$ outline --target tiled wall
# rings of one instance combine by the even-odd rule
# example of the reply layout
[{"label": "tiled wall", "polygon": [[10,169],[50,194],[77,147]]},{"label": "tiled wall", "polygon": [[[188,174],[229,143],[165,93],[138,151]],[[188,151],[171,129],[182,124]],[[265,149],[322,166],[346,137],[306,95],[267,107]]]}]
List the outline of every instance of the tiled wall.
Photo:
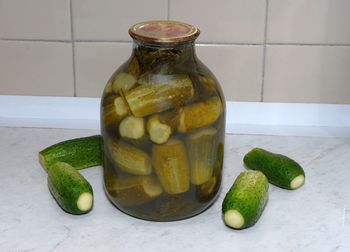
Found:
[{"label": "tiled wall", "polygon": [[150,0],[146,1],[132,0],[125,1],[117,0],[0,0],[0,94],[72,96],[82,96],[99,97],[108,78],[115,69],[128,58],[131,52],[131,40],[127,34],[128,27],[137,22],[152,19],[171,19],[184,21],[198,26],[203,31],[197,42],[198,55],[216,75],[222,84],[227,100],[244,101],[333,103],[350,103],[350,0]]}]

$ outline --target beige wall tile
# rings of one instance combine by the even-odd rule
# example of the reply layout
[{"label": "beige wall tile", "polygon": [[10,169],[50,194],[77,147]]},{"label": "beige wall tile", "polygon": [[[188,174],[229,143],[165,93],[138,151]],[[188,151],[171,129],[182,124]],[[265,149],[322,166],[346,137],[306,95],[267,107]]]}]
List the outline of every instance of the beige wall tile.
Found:
[{"label": "beige wall tile", "polygon": [[130,37],[128,34],[128,29],[134,24],[141,21],[153,19],[167,19],[167,1],[161,0],[153,0],[143,1],[133,0],[125,1],[105,0],[101,1],[91,0],[73,0],[73,13],[74,35],[75,39],[81,40],[85,39],[92,40],[108,40],[131,41]]},{"label": "beige wall tile", "polygon": [[0,41],[0,94],[23,95],[42,95],[65,96],[73,96],[74,92],[72,56],[72,48],[70,43],[42,42],[24,42]]},{"label": "beige wall tile", "polygon": [[269,102],[290,102],[323,103],[350,103],[350,73],[349,69],[350,63],[350,47],[324,46],[268,46],[266,53],[266,61],[264,91],[264,101]]},{"label": "beige wall tile", "polygon": [[202,33],[198,39],[199,42],[205,42],[228,43],[233,42],[246,43],[263,43],[264,39],[265,7],[265,0],[223,0],[219,1],[205,0],[194,0],[190,1],[184,0],[170,0],[170,19],[185,21],[199,27]]},{"label": "beige wall tile", "polygon": [[70,12],[70,0],[53,0],[49,1],[45,0],[0,0],[0,38],[21,39],[28,39],[69,40],[71,37]]},{"label": "beige wall tile", "polygon": [[348,0],[290,0],[269,0],[268,21],[268,37],[267,35],[268,42],[287,43],[334,43],[343,44],[350,43],[350,1]]},{"label": "beige wall tile", "polygon": [[77,96],[101,97],[104,88],[108,80],[116,69],[122,64],[131,56],[132,48],[132,43],[75,43],[76,80]]},{"label": "beige wall tile", "polygon": [[[219,80],[223,88],[227,100],[244,101],[260,101],[262,68],[262,47],[254,46],[211,46],[206,45],[202,46],[197,46],[197,52],[198,56],[211,70]],[[76,54],[75,58],[76,64],[76,78],[77,96],[89,96],[100,97],[106,83],[114,71],[130,57],[132,48],[130,43],[75,43]]]},{"label": "beige wall tile", "polygon": [[262,46],[230,46],[226,45],[214,46],[204,45],[202,46],[197,46],[197,53],[202,62],[212,71],[220,82],[222,86],[226,99],[232,101],[260,101],[262,77],[262,60],[263,50]]}]

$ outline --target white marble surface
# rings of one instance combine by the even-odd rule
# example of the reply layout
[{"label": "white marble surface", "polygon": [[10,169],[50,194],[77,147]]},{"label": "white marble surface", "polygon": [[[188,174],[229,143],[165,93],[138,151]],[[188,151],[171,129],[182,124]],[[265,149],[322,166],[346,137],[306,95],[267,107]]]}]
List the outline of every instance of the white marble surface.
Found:
[{"label": "white marble surface", "polygon": [[[286,251],[290,252],[309,251],[350,251],[350,139],[341,138],[293,137],[240,135],[231,135],[226,137],[223,189],[216,203],[205,212],[195,217],[181,221],[162,223],[139,220],[124,214],[118,210],[107,200],[102,189],[101,167],[90,168],[82,171],[83,175],[91,182],[94,190],[95,205],[90,213],[80,216],[73,216],[62,211],[48,191],[45,172],[38,163],[37,156],[38,151],[56,142],[75,137],[91,135],[99,132],[90,130],[34,129],[28,128],[0,128],[0,251],[10,252],[29,251],[163,251],[199,251],[204,252],[223,251]],[[269,201],[261,218],[256,225],[246,230],[238,231],[227,228],[223,223],[221,215],[221,203],[226,192],[237,175],[243,170],[242,157],[248,150],[256,146],[288,155],[296,160],[304,167],[306,174],[306,185],[295,191],[289,191],[270,186]]]}]

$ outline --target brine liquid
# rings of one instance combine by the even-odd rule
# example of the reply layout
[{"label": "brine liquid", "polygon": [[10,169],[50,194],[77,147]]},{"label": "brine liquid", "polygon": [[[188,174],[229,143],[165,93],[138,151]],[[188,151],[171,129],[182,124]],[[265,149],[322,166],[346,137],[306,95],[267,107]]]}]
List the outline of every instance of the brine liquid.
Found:
[{"label": "brine liquid", "polygon": [[[225,105],[221,91],[210,72],[199,62],[190,61],[186,66],[186,62],[179,66],[170,66],[166,63],[162,66],[147,58],[147,62],[154,65],[153,70],[142,66],[139,61],[135,68],[135,58],[132,58],[129,62],[119,69],[112,77],[110,82],[106,88],[101,102],[101,128],[104,141],[104,182],[106,194],[112,203],[122,211],[132,216],[148,220],[163,221],[179,220],[193,216],[207,209],[214,201],[220,189],[222,169],[225,124]],[[212,147],[215,152],[211,178],[204,183],[197,185],[191,183],[187,191],[180,193],[170,194],[166,192],[164,184],[159,183],[160,179],[155,167],[152,150],[157,143],[152,142],[146,129],[142,140],[131,140],[120,136],[119,125],[122,119],[114,120],[106,119],[107,107],[111,107],[111,100],[118,96],[125,98],[129,92],[141,85],[146,85],[140,79],[154,80],[154,75],[158,80],[160,75],[169,76],[169,72],[188,75],[192,79],[194,92],[193,97],[184,102],[179,102],[175,97],[170,97],[175,105],[163,111],[143,116],[145,124],[151,115],[171,111],[179,111],[181,107],[206,101],[214,97],[220,98],[222,105],[222,112],[215,122],[184,132],[179,132],[174,128],[170,138],[182,141],[188,155],[188,147],[187,140],[189,135],[202,129],[209,127],[216,129],[215,142]],[[128,172],[116,163],[108,143],[111,141],[117,143],[121,141],[146,153],[152,164],[152,173],[146,175],[156,179],[157,185],[163,187],[162,191],[158,196],[158,187],[147,184],[151,188],[151,192],[144,186],[142,178],[138,180],[142,175],[136,175]],[[116,87],[113,88],[113,79],[120,72],[132,73],[136,80],[136,85],[126,91],[116,92]],[[205,118],[197,120],[206,122]],[[191,170],[190,161],[187,167]],[[207,111],[208,116],[213,111]],[[160,78],[164,83],[164,78]],[[185,69],[192,69],[191,71]]]},{"label": "brine liquid", "polygon": [[[205,210],[213,203],[219,192],[221,181],[222,162],[217,164],[216,170],[216,174],[213,174],[216,180],[215,184],[209,185],[214,187],[207,190],[201,185],[190,185],[190,189],[186,192],[179,194],[168,194],[163,191],[161,195],[150,201],[145,203],[139,204],[136,202],[131,206],[128,204],[123,204],[123,200],[118,199],[118,195],[115,195],[112,189],[106,185],[113,184],[115,181],[124,177],[128,178],[132,175],[126,173],[119,169],[117,165],[113,163],[108,153],[105,153],[104,158],[104,172],[105,190],[111,202],[122,211],[132,216],[148,220],[163,221],[179,220],[193,216]],[[143,147],[151,152],[153,143],[149,144],[151,145]],[[218,145],[218,155],[222,155],[220,152],[221,145]]]}]

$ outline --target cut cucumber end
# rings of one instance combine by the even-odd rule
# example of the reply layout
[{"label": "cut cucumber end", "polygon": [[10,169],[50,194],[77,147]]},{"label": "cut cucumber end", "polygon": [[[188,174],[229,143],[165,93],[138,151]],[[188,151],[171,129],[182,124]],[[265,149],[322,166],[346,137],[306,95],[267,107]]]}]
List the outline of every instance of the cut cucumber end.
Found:
[{"label": "cut cucumber end", "polygon": [[238,229],[242,228],[244,224],[244,218],[239,211],[235,210],[228,210],[224,215],[224,220],[227,225],[233,228]]},{"label": "cut cucumber end", "polygon": [[153,197],[159,196],[162,192],[162,188],[158,182],[158,180],[153,177],[143,177],[145,178],[141,180],[144,191],[148,196],[152,198]]},{"label": "cut cucumber end", "polygon": [[162,192],[162,188],[159,186],[153,185],[149,185],[144,188],[144,189],[147,195],[149,195],[151,197],[155,197],[161,194]]},{"label": "cut cucumber end", "polygon": [[304,175],[300,175],[296,177],[291,181],[290,186],[291,189],[296,189],[300,187],[304,184],[305,179]]},{"label": "cut cucumber end", "polygon": [[39,162],[44,169],[47,170],[47,168],[45,164],[46,162],[45,163],[45,158],[40,152],[39,154]]},{"label": "cut cucumber end", "polygon": [[92,207],[93,201],[93,197],[91,193],[85,192],[80,195],[78,199],[77,204],[78,209],[84,212],[85,212],[91,209]]},{"label": "cut cucumber end", "polygon": [[165,124],[163,124],[157,121],[155,121],[149,131],[151,140],[154,142],[158,144],[162,144],[166,142],[169,138],[171,134],[171,127]]}]

